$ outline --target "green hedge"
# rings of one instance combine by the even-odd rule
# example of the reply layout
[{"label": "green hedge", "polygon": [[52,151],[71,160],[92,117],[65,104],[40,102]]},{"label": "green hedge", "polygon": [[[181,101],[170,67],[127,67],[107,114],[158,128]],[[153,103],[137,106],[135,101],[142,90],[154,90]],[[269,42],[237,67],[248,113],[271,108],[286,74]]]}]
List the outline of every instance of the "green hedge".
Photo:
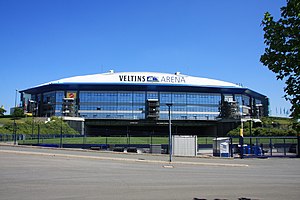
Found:
[{"label": "green hedge", "polygon": [[[258,128],[252,128],[252,136],[296,136],[297,134],[297,132],[295,130],[291,129],[286,129],[270,128],[266,128],[260,127]],[[237,127],[239,128],[233,130],[228,133],[228,136],[239,136],[240,131],[240,127]],[[250,136],[250,128],[245,128],[243,132],[244,136]]]}]

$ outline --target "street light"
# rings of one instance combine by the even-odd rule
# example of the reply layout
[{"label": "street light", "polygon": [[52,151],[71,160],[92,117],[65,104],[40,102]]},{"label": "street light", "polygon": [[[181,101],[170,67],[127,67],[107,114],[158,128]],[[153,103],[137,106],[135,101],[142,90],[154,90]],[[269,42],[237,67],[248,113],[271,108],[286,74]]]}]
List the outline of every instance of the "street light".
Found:
[{"label": "street light", "polygon": [[172,137],[171,122],[171,108],[173,104],[171,103],[167,103],[166,105],[168,106],[168,110],[169,122],[169,156],[170,154],[169,162],[172,162]]},{"label": "street light", "polygon": [[63,126],[62,128],[63,124],[63,118],[61,115],[61,121],[60,134],[60,148],[64,147],[63,146],[62,142],[63,134]]},{"label": "street light", "polygon": [[16,127],[17,129],[16,124],[16,114],[17,100],[17,94],[18,90],[16,88],[15,99],[15,104],[14,108],[15,106],[14,111],[14,124],[13,129],[14,141],[14,145],[18,144],[17,143],[17,140]]},{"label": "street light", "polygon": [[37,109],[36,107],[38,106],[36,104],[37,102],[33,100],[29,100],[29,105],[30,103],[29,107],[30,105],[30,109],[29,109],[32,115],[32,134],[31,135],[33,136],[31,136],[33,139],[34,131],[34,115],[37,113],[35,113]]}]

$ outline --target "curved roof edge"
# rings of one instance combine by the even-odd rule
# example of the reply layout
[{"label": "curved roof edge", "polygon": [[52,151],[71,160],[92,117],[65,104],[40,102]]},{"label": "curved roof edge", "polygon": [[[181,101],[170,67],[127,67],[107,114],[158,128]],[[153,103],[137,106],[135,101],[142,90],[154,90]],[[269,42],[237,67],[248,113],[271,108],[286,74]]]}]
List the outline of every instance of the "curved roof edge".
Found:
[{"label": "curved roof edge", "polygon": [[228,82],[213,79],[197,77],[180,74],[178,71],[174,74],[153,72],[124,72],[114,73],[113,71],[107,72],[109,73],[96,74],[80,76],[76,76],[68,78],[58,79],[60,80],[52,81],[41,85],[35,86],[37,87],[54,84],[122,84],[155,85],[183,86],[209,87],[214,87],[237,88],[242,88],[241,86]]}]

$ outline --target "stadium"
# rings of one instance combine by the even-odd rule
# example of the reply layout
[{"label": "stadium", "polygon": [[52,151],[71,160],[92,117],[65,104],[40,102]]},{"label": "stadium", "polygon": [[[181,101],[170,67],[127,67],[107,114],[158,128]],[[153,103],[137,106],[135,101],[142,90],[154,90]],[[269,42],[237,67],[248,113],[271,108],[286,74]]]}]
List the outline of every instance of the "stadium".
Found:
[{"label": "stadium", "polygon": [[20,91],[22,104],[26,112],[38,117],[62,116],[65,120],[84,119],[84,126],[77,128],[83,130],[84,134],[97,136],[130,134],[131,135],[168,135],[168,121],[170,116],[172,122],[172,134],[185,135],[212,136],[222,136],[239,124],[242,118],[260,118],[268,115],[269,100],[266,96],[250,89],[239,85],[223,81],[186,75],[177,72],[173,74],[153,72],[123,72],[117,73],[112,70],[106,73],[71,77],[50,82]]}]

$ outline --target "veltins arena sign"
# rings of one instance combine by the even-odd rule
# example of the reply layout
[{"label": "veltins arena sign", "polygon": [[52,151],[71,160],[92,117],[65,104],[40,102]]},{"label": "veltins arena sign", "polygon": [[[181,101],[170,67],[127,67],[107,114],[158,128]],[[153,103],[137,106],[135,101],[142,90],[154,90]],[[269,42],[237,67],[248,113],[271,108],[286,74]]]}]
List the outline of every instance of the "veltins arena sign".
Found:
[{"label": "veltins arena sign", "polygon": [[122,82],[129,82],[152,83],[186,83],[186,81],[184,77],[180,76],[154,76],[136,75],[119,75],[119,81]]}]

